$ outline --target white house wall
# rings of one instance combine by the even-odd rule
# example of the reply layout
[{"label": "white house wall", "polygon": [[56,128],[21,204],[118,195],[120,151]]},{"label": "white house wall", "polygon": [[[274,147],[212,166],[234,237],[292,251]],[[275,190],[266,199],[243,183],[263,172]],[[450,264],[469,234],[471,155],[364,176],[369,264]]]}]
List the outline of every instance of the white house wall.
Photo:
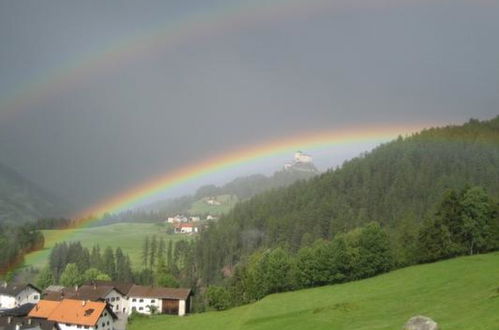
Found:
[{"label": "white house wall", "polygon": [[111,316],[107,310],[105,310],[99,319],[95,327],[91,327],[85,328],[84,326],[72,324],[62,323],[57,322],[61,330],[72,330],[79,329],[100,330],[113,330],[114,328],[114,321]]},{"label": "white house wall", "polygon": [[4,295],[0,295],[0,309],[7,309],[16,307],[16,301],[15,297]]},{"label": "white house wall", "polygon": [[109,294],[105,297],[107,302],[111,305],[112,309],[115,313],[127,313],[128,311],[128,303],[126,297],[122,295],[117,291],[113,289]]},{"label": "white house wall", "polygon": [[129,309],[128,314],[130,314],[134,311],[138,312],[139,313],[150,315],[151,313],[150,308],[147,307],[150,306],[155,306],[157,309],[157,313],[161,313],[162,307],[162,299],[152,298],[130,297],[129,297],[128,301],[129,305]]},{"label": "white house wall", "polygon": [[22,291],[18,294],[16,298],[17,302],[17,306],[19,306],[27,303],[31,303],[35,304],[39,302],[40,298],[40,293],[32,288],[28,287]]},{"label": "white house wall", "polygon": [[186,301],[184,300],[179,300],[179,307],[178,314],[179,316],[183,316],[185,315],[186,307]]}]

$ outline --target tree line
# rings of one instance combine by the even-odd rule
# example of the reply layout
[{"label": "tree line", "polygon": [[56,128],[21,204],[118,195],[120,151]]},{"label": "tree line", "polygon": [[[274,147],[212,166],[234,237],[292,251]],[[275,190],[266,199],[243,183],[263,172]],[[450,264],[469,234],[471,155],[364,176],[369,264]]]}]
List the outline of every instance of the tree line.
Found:
[{"label": "tree line", "polygon": [[132,282],[134,279],[131,262],[129,256],[124,254],[120,247],[114,250],[110,247],[106,247],[102,252],[98,245],[94,246],[90,249],[83,247],[80,242],[63,242],[55,245],[51,251],[49,258],[49,264],[39,274],[37,283],[42,289],[52,284],[61,284],[65,286],[70,286],[79,285],[92,280],[112,280],[122,282]]},{"label": "tree line", "polygon": [[42,233],[32,224],[28,224],[16,225],[0,224],[0,275],[4,274],[13,268],[14,266],[22,264],[25,254],[35,250],[42,249],[44,245],[44,238]]},{"label": "tree line", "polygon": [[[471,255],[499,249],[499,206],[479,187],[466,187],[460,191],[452,190],[446,193],[437,208],[434,215],[416,227],[406,227],[402,232],[396,232],[382,228],[379,223],[373,222],[345,233],[339,233],[331,240],[318,239],[311,244],[306,243],[295,252],[285,246],[258,250],[229,270],[221,284],[209,286],[206,291],[206,300],[211,307],[220,310],[258,300],[272,293],[346,282],[370,277],[399,267],[464,255]],[[404,264],[397,261],[397,255],[405,255]]]}]

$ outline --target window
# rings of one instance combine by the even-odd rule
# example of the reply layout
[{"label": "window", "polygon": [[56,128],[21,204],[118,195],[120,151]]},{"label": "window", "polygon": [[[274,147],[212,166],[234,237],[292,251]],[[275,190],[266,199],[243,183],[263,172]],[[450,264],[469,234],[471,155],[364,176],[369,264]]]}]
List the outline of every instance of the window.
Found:
[{"label": "window", "polygon": [[145,300],[141,299],[140,298],[139,302],[143,302]]},{"label": "window", "polygon": [[143,310],[143,307],[139,307],[139,310]]},{"label": "window", "polygon": [[113,296],[111,299],[112,303],[113,302],[116,300]]},{"label": "window", "polygon": [[105,327],[105,322],[102,322],[102,327]]},{"label": "window", "polygon": [[39,298],[39,296],[38,295],[34,295],[33,299],[34,297],[34,300],[38,300]]},{"label": "window", "polygon": [[155,302],[154,298],[152,301],[151,299],[151,303],[155,303]]},{"label": "window", "polygon": [[77,328],[80,329],[83,327],[81,325],[77,325]]},{"label": "window", "polygon": [[89,329],[89,326],[84,326],[85,329]]},{"label": "window", "polygon": [[133,300],[132,298],[132,302],[136,302],[136,301],[135,297]]},{"label": "window", "polygon": [[109,325],[109,321],[107,321],[107,325]]},{"label": "window", "polygon": [[116,300],[119,301],[120,299],[120,297],[116,297]]}]

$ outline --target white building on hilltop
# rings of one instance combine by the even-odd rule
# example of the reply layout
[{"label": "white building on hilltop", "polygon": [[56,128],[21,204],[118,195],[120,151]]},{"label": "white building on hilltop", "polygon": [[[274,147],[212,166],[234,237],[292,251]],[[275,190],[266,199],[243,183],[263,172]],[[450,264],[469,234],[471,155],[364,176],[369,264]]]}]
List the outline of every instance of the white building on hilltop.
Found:
[{"label": "white building on hilltop", "polygon": [[304,153],[300,151],[297,151],[294,156],[295,162],[300,163],[308,163],[312,162],[312,158],[311,156]]}]

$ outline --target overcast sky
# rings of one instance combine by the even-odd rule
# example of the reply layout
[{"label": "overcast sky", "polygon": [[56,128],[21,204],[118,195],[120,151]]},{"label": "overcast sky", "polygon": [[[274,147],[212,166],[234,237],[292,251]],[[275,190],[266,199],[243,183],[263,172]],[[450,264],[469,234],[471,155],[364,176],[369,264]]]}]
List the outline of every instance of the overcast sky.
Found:
[{"label": "overcast sky", "polygon": [[[487,119],[499,114],[499,1],[456,0],[412,1],[306,0],[292,8],[283,0],[258,2],[189,0],[167,1],[36,1],[1,0],[0,8],[0,161],[79,207],[85,207],[160,174],[239,147],[304,132],[371,125],[414,123],[461,123],[471,118]],[[98,70],[92,70],[84,77],[12,108],[9,104],[28,97],[26,85],[41,91],[55,73],[64,74],[63,67],[78,65],[84,58],[97,59],[106,47],[132,40],[139,47],[149,34],[169,22],[179,22],[178,29],[188,29],[193,17],[199,17],[206,28],[206,32],[187,35],[176,42],[166,42],[134,56],[117,58]],[[359,143],[353,147],[315,155],[322,169],[339,163],[373,146]],[[248,171],[270,173],[276,164],[270,162],[204,180],[218,183]],[[235,14],[248,19],[240,24],[222,25]],[[182,193],[195,187],[184,187],[171,194]]]}]

